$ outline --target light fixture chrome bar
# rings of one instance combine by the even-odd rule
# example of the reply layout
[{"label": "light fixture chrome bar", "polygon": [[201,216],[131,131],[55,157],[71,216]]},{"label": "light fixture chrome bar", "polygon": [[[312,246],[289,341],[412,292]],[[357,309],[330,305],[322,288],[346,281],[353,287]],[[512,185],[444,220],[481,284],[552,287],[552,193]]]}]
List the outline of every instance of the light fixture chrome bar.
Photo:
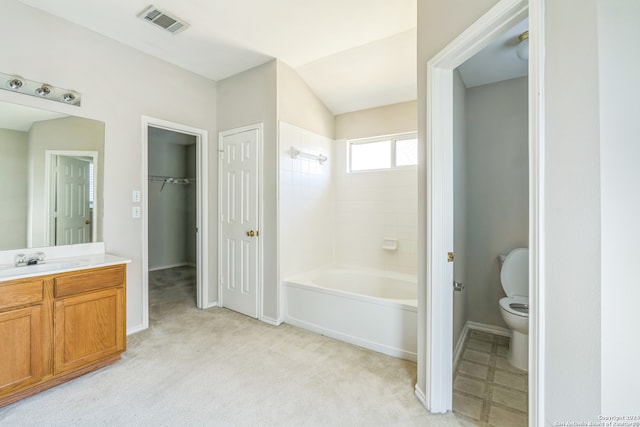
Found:
[{"label": "light fixture chrome bar", "polygon": [[81,97],[79,93],[73,90],[56,87],[51,85],[26,79],[16,75],[0,73],[0,89],[2,89],[27,95],[48,99],[70,105],[81,106]]}]

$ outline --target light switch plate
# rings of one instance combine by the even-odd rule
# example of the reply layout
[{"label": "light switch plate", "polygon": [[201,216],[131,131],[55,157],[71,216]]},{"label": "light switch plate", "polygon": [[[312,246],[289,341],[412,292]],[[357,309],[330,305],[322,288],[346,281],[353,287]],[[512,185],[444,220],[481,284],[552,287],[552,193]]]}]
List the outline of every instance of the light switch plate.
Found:
[{"label": "light switch plate", "polygon": [[132,209],[132,217],[135,218],[141,218],[141,207],[139,206],[133,206]]},{"label": "light switch plate", "polygon": [[141,201],[141,191],[137,190],[133,190],[132,195],[132,202],[136,203],[140,203]]}]

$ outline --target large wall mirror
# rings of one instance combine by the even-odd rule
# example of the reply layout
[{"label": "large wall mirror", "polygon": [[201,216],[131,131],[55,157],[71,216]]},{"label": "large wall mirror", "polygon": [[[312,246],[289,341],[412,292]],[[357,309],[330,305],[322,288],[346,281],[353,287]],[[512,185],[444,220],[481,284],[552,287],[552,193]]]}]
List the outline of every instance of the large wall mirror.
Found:
[{"label": "large wall mirror", "polygon": [[0,250],[6,250],[87,243],[102,241],[102,202],[104,147],[104,122],[62,114],[0,101]]}]

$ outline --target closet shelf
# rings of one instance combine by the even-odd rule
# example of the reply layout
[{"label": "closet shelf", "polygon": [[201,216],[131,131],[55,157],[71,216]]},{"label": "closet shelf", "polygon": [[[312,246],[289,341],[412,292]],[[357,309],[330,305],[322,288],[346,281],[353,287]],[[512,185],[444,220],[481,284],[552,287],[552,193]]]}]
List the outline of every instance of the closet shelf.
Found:
[{"label": "closet shelf", "polygon": [[196,178],[179,178],[164,176],[159,176],[149,175],[148,180],[152,182],[163,182],[162,186],[160,190],[161,192],[166,184],[171,184],[186,185],[191,184],[196,182]]}]

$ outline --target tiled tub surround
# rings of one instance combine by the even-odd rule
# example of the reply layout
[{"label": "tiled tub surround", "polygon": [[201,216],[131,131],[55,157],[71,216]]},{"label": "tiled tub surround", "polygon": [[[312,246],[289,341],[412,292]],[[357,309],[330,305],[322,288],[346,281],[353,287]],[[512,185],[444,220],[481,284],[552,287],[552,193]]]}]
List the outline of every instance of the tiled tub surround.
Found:
[{"label": "tiled tub surround", "polygon": [[[383,270],[416,275],[417,267],[417,190],[416,167],[409,167],[393,170],[347,173],[347,142],[343,140],[336,141],[284,122],[279,122],[280,151],[280,182],[279,205],[281,277],[285,278],[329,265],[338,265]],[[324,155],[329,159],[322,163],[304,158],[291,158],[291,146],[308,153]],[[397,250],[386,250],[382,248],[384,238],[397,239]]]},{"label": "tiled tub surround", "polygon": [[461,357],[454,372],[453,395],[453,409],[461,424],[471,426],[518,427],[527,427],[528,381],[527,373],[511,366],[506,360],[509,338],[478,331],[471,331],[466,339]]}]

